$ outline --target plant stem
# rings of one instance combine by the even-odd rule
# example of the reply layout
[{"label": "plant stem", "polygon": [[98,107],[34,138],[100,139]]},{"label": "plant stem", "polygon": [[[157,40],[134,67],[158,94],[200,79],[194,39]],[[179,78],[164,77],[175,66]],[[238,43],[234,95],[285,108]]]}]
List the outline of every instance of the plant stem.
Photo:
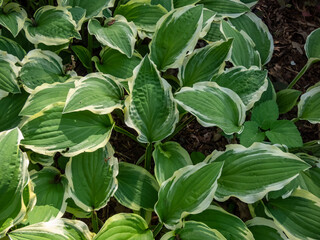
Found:
[{"label": "plant stem", "polygon": [[168,137],[167,138],[165,141],[169,141],[170,140],[185,127],[196,118],[192,115],[188,117],[186,121],[182,122],[181,124],[177,126],[173,133]]},{"label": "plant stem", "polygon": [[[124,129],[120,127],[115,125],[114,128],[115,131],[123,134],[127,136],[137,142],[138,142],[137,139],[137,137],[131,133]],[[145,147],[145,145],[143,144],[141,145]],[[141,144],[140,141],[139,144]]]},{"label": "plant stem", "polygon": [[308,61],[306,64],[301,70],[298,74],[292,81],[288,86],[287,89],[291,89],[298,81],[304,74],[309,68],[312,65],[313,61]]},{"label": "plant stem", "polygon": [[160,232],[162,230],[163,224],[159,222],[153,231],[153,237],[155,238]]},{"label": "plant stem", "polygon": [[[93,36],[88,33],[90,32],[86,33],[88,34],[88,50],[90,54],[91,58],[93,55]],[[90,62],[90,68],[86,70],[88,70],[88,72],[92,72],[93,70],[92,66],[92,62]]]},{"label": "plant stem", "polygon": [[99,229],[98,217],[96,212],[94,210],[92,213],[92,227],[94,232],[97,233],[98,233]]},{"label": "plant stem", "polygon": [[151,169],[151,165],[152,149],[152,143],[148,143],[146,150],[145,157],[145,169],[148,171],[152,170]]}]

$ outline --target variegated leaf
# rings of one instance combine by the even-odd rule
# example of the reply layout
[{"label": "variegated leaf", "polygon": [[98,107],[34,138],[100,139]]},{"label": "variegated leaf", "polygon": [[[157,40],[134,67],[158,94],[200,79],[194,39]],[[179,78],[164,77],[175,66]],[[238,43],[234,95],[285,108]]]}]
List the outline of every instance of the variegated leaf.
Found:
[{"label": "variegated leaf", "polygon": [[187,166],[176,171],[173,176],[162,183],[159,192],[159,199],[155,206],[155,211],[159,217],[159,220],[169,229],[175,229],[182,226],[181,219],[190,214],[196,214],[205,210],[210,204],[213,199],[213,196],[217,187],[217,180],[220,176],[223,164],[224,163],[214,163],[208,164],[202,163],[192,166]]},{"label": "variegated leaf", "polygon": [[[218,188],[214,197],[220,201],[224,201],[233,196],[238,198],[242,201],[248,203],[253,203],[263,198],[268,192],[281,189],[282,188],[291,181],[298,176],[299,172],[310,168],[310,165],[306,163],[296,156],[290,153],[285,153],[275,146],[259,143],[254,143],[251,147],[247,148],[240,145],[228,145],[225,152],[213,152],[212,156],[207,159],[210,162],[224,162],[224,166],[220,177],[218,181]],[[286,168],[286,172],[282,170]]]},{"label": "variegated leaf", "polygon": [[154,63],[153,63],[147,55],[135,69],[133,78],[129,82],[129,88],[130,94],[125,103],[125,121],[128,126],[134,128],[139,134],[138,139],[140,142],[147,143],[161,141],[172,133],[178,120],[178,112],[176,104],[173,99],[170,85],[165,80],[160,77],[160,73],[158,72]]},{"label": "variegated leaf", "polygon": [[107,114],[111,113],[115,109],[122,108],[124,95],[121,85],[110,78],[106,75],[99,73],[91,73],[84,77],[79,80],[75,81],[75,88],[69,90],[64,109],[64,113],[68,113],[87,110],[97,114]]},{"label": "variegated leaf", "polygon": [[66,8],[62,7],[56,7],[47,5],[38,9],[34,15],[34,20],[27,19],[24,26],[25,33],[28,40],[32,43],[36,45],[41,43],[49,46],[67,44],[70,40],[74,38],[81,39],[81,36],[77,30],[77,26],[76,22],[72,19],[72,15]]}]

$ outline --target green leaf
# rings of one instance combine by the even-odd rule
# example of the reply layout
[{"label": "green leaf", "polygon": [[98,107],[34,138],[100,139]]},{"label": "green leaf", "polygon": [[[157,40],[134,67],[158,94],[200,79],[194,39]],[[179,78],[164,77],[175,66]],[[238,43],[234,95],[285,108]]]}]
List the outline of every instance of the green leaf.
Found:
[{"label": "green leaf", "polygon": [[194,151],[194,152],[191,153],[190,156],[193,164],[197,164],[201,162],[203,162],[206,157],[203,153]]},{"label": "green leaf", "polygon": [[240,133],[243,129],[242,123],[243,124],[245,120],[245,107],[240,98],[235,92],[227,88],[223,88],[213,82],[201,82],[193,85],[193,88],[187,87],[182,88],[175,96],[177,103],[187,111],[196,116],[198,120],[203,126],[208,127],[217,126],[222,129],[225,133],[230,134],[235,132]]},{"label": "green leaf", "polygon": [[18,3],[14,3],[12,2],[7,4],[3,6],[1,6],[0,13],[0,25],[1,25],[10,31],[15,38],[23,27],[28,14],[26,12]]},{"label": "green leaf", "polygon": [[27,213],[27,219],[23,223],[29,225],[42,222],[46,222],[54,219],[62,217],[66,209],[67,205],[66,200],[67,196],[66,187],[68,183],[66,177],[62,176],[59,170],[53,167],[46,167],[41,170],[37,172],[33,170],[30,175],[34,188],[34,192],[37,198],[36,203],[32,210]]},{"label": "green leaf", "polygon": [[234,66],[243,66],[247,68],[249,68],[252,66],[256,66],[260,68],[261,66],[261,62],[260,55],[258,51],[254,49],[254,44],[252,40],[247,34],[242,31],[239,31],[233,26],[229,22],[222,20],[221,25],[221,30],[225,37],[226,38],[233,38],[233,45],[232,49],[231,62],[232,62]]},{"label": "green leaf", "polygon": [[19,114],[21,116],[31,116],[39,112],[49,105],[55,103],[61,102],[65,102],[67,97],[67,95],[70,89],[74,87],[74,79],[71,79],[64,83],[58,83],[48,84],[46,83],[42,85],[37,87],[36,89],[32,91],[21,111]]},{"label": "green leaf", "polygon": [[100,52],[100,56],[101,60],[96,56],[92,58],[98,71],[103,73],[108,74],[120,80],[125,80],[133,76],[133,71],[136,66],[141,62],[141,57],[138,53],[133,53],[132,57],[130,58],[116,50],[108,47],[106,47]]},{"label": "green leaf", "polygon": [[69,195],[79,207],[88,212],[97,211],[106,206],[109,200],[113,195],[117,188],[117,182],[116,177],[118,173],[118,160],[113,155],[114,151],[109,143],[105,148],[100,148],[94,152],[81,154],[71,158],[66,167],[66,176],[69,182],[69,188],[68,186]]},{"label": "green leaf", "polygon": [[16,65],[19,61],[20,60],[16,57],[3,51],[0,51],[0,90],[1,90],[12,93],[20,93],[19,85],[18,84],[17,79],[21,68]]},{"label": "green leaf", "polygon": [[26,54],[25,50],[16,42],[10,39],[3,36],[0,36],[0,50],[3,51],[7,52],[7,53],[15,56],[21,60],[23,59]]},{"label": "green leaf", "polygon": [[72,15],[73,20],[76,22],[77,28],[75,28],[79,31],[80,31],[83,23],[86,19],[85,17],[86,13],[86,10],[80,7],[76,7],[78,6],[74,7],[68,8],[68,10]]},{"label": "green leaf", "polygon": [[215,12],[217,12],[217,16],[221,18],[229,17],[234,18],[239,16],[246,12],[250,11],[250,8],[244,4],[239,1],[235,0],[201,0],[201,1],[197,3],[202,4],[203,4],[205,8],[207,8]]},{"label": "green leaf", "polygon": [[[300,171],[308,169],[310,166],[293,154],[283,152],[278,148],[274,146],[260,143],[254,143],[251,147],[246,148],[240,145],[228,145],[225,152],[219,152],[215,151],[209,159],[209,162],[224,162],[224,166],[220,177],[218,181],[218,188],[215,194],[215,198],[220,201],[224,201],[233,196],[238,198],[245,203],[253,203],[263,198],[268,192],[281,189],[292,180],[297,177]],[[282,170],[286,168],[286,172]]]},{"label": "green leaf", "polygon": [[320,198],[320,188],[319,184],[320,180],[320,168],[316,167],[314,167],[300,173],[299,178],[298,176],[299,183],[298,183],[301,188],[306,190],[313,194],[319,198]]},{"label": "green leaf", "polygon": [[213,196],[217,186],[217,180],[221,173],[223,163],[212,163],[210,164],[200,163],[196,165],[187,166],[176,171],[173,176],[162,183],[159,192],[159,199],[155,206],[155,211],[159,217],[160,222],[164,223],[168,229],[174,229],[182,225],[181,219],[190,214],[196,214],[205,210],[210,204],[213,199]]},{"label": "green leaf", "polygon": [[120,84],[111,79],[106,75],[99,73],[91,73],[84,77],[79,80],[75,81],[75,87],[69,91],[64,109],[64,113],[68,113],[88,110],[96,114],[110,114],[113,110],[118,108],[121,109],[123,105],[123,101],[124,95],[123,90]]},{"label": "green leaf", "polygon": [[30,151],[27,152],[29,160],[34,164],[41,164],[43,166],[51,166],[54,162],[54,157],[50,156],[48,156],[40,154]]},{"label": "green leaf", "polygon": [[306,120],[313,124],[315,124],[320,123],[320,107],[319,109],[320,101],[320,85],[317,85],[312,88],[308,89],[308,91],[301,96],[300,101],[298,105],[298,118],[302,120]]},{"label": "green leaf", "polygon": [[249,229],[252,233],[255,239],[258,240],[286,240],[287,238],[282,231],[278,229],[272,220],[267,219],[259,217],[256,217],[246,222],[247,225]]},{"label": "green leaf", "polygon": [[257,106],[253,108],[251,119],[251,121],[253,121],[257,122],[262,129],[266,130],[270,128],[271,124],[277,120],[279,116],[278,106],[277,105],[275,101],[271,100],[264,102]]},{"label": "green leaf", "polygon": [[235,28],[239,31],[244,31],[253,41],[255,46],[253,47],[259,52],[261,59],[261,64],[263,65],[267,64],[270,60],[273,54],[274,46],[273,38],[269,31],[267,26],[263,22],[262,20],[253,13],[249,11],[249,13],[242,15],[239,17],[234,19],[230,19],[230,21]]},{"label": "green leaf", "polygon": [[82,209],[76,205],[72,198],[69,198],[65,201],[67,201],[67,207],[66,212],[73,214],[75,217],[80,218],[90,218],[92,214],[92,212],[87,212]]},{"label": "green leaf", "polygon": [[258,1],[259,0],[239,0],[244,3],[249,7],[251,7],[255,5]]},{"label": "green leaf", "polygon": [[282,114],[289,112],[296,104],[298,99],[302,92],[294,89],[285,89],[278,92],[277,93],[277,102],[279,109],[279,113]]},{"label": "green leaf", "polygon": [[207,34],[210,29],[211,25],[215,18],[216,14],[216,12],[214,12],[208,9],[203,9],[203,18],[202,29],[199,37],[202,38]]},{"label": "green leaf", "polygon": [[152,62],[147,55],[135,69],[133,79],[129,81],[129,89],[130,93],[125,102],[125,119],[126,125],[136,130],[139,134],[138,139],[140,142],[147,143],[161,141],[172,133],[178,120],[178,110],[171,91],[171,86],[163,79],[162,79],[153,62]]},{"label": "green leaf", "polygon": [[139,1],[131,0],[125,4],[117,7],[114,13],[114,17],[116,15],[121,15],[125,17],[129,22],[131,21],[136,25],[138,30],[140,30],[150,32],[154,32],[156,27],[156,24],[160,18],[168,12],[165,8],[160,5],[151,5],[149,0]]},{"label": "green leaf", "polygon": [[142,240],[153,240],[153,234],[149,229],[148,225],[144,219],[138,215],[130,213],[119,213],[109,218],[98,233],[93,239],[96,240],[114,239],[119,240],[137,239]]},{"label": "green leaf", "polygon": [[304,190],[296,190],[290,197],[283,199],[279,198],[270,200],[269,202],[265,204],[265,210],[268,216],[272,217],[275,223],[280,229],[284,231],[287,236],[291,239],[317,239],[320,234],[320,199],[308,192]]},{"label": "green leaf", "polygon": [[174,68],[179,67],[182,63],[183,59],[187,53],[193,51],[202,30],[203,16],[202,6],[186,6],[170,12],[164,16],[157,22],[156,31],[149,46],[150,50],[150,58],[157,66],[160,71],[164,71],[170,68]]},{"label": "green leaf", "polygon": [[267,78],[268,80],[268,86],[266,91],[264,92],[263,93],[259,101],[255,103],[255,106],[257,106],[264,102],[271,100],[276,101],[276,93],[272,83],[269,78]]},{"label": "green leaf", "polygon": [[76,55],[81,62],[83,66],[87,69],[92,69],[91,62],[91,58],[92,58],[91,54],[88,49],[81,45],[72,45],[71,48],[72,50]]},{"label": "green leaf", "polygon": [[119,203],[126,207],[137,211],[141,209],[141,208],[152,211],[156,202],[158,198],[158,193],[159,185],[155,179],[148,171],[141,167],[136,165],[123,162],[119,163],[119,173],[117,177],[118,183],[118,188],[116,192],[115,191],[115,196]]},{"label": "green leaf", "polygon": [[11,240],[27,240],[25,239],[40,240],[46,239],[55,240],[85,240],[92,239],[93,235],[89,230],[86,224],[78,220],[72,220],[61,218],[63,219],[57,219],[47,222],[43,222],[31,225],[21,228],[17,229],[13,231],[8,234]]},{"label": "green leaf", "polygon": [[1,155],[0,164],[0,172],[2,173],[0,176],[0,190],[1,194],[0,203],[0,238],[4,237],[7,231],[13,226],[22,221],[26,213],[26,207],[23,201],[23,190],[29,180],[28,167],[29,162],[27,156],[19,148],[20,141],[23,137],[18,127],[7,131],[0,132],[0,157]]},{"label": "green leaf", "polygon": [[153,5],[157,5],[159,4],[163,6],[163,7],[167,9],[167,11],[171,11],[174,7],[173,6],[173,0],[151,0],[151,4]]},{"label": "green leaf", "polygon": [[231,240],[255,240],[252,234],[249,230],[244,222],[239,218],[234,215],[227,212],[220,207],[212,205],[208,209],[196,215],[191,215],[187,218],[190,220],[201,222],[205,224],[212,229],[215,229],[221,233],[226,239]]},{"label": "green leaf", "polygon": [[215,81],[220,86],[231,89],[239,95],[243,102],[246,106],[246,111],[252,108],[255,102],[259,101],[262,95],[266,90],[268,86],[268,82],[267,77],[268,71],[259,69],[255,67],[251,67],[249,70],[243,67],[236,67],[229,69],[220,75],[214,77],[212,81]]},{"label": "green leaf", "polygon": [[114,3],[114,0],[96,0],[93,5],[91,0],[80,0],[82,1],[76,0],[57,0],[59,6],[64,6],[79,7],[84,9],[85,11],[86,9],[86,17],[88,18],[97,17],[101,17],[102,15],[102,11],[107,8],[112,7],[113,7]]},{"label": "green leaf", "polygon": [[221,22],[214,21],[213,20],[207,33],[204,37],[204,41],[205,40],[210,43],[223,40],[224,42],[225,38],[223,34],[220,30]]},{"label": "green leaf", "polygon": [[183,228],[177,229],[174,231],[169,232],[164,235],[161,239],[162,240],[173,240],[177,239],[184,240],[200,240],[198,239],[207,240],[226,240],[226,239],[220,232],[215,229],[212,229],[203,223],[194,221],[186,221],[188,222],[184,222]]},{"label": "green leaf", "polygon": [[36,49],[29,52],[25,57],[22,62],[23,65],[20,72],[20,78],[26,91],[30,93],[37,87],[42,85],[42,84],[46,83],[50,84],[58,82],[64,82],[70,77],[65,74],[63,67],[62,60],[58,55],[50,51],[43,51],[39,49]]},{"label": "green leaf", "polygon": [[28,94],[24,92],[20,94],[10,94],[4,98],[0,99],[0,131],[8,130],[17,126],[18,126],[22,119],[23,118],[19,117],[19,113],[21,110],[27,99],[28,95]]},{"label": "green leaf", "polygon": [[240,144],[246,147],[250,147],[254,142],[262,142],[265,138],[265,133],[260,131],[258,123],[257,123],[253,121],[248,121],[244,123],[244,129],[240,136]]},{"label": "green leaf", "polygon": [[201,0],[173,0],[174,9],[175,8],[179,8],[184,6],[191,5],[195,4]]},{"label": "green leaf", "polygon": [[305,46],[305,51],[309,61],[320,61],[320,48],[319,44],[320,38],[320,28],[318,28],[308,35]]},{"label": "green leaf", "polygon": [[32,43],[36,45],[41,43],[48,46],[65,44],[69,42],[73,38],[81,39],[81,36],[77,30],[76,22],[72,19],[72,15],[66,8],[60,7],[56,7],[47,5],[38,9],[34,15],[34,20],[27,19],[24,26],[25,33],[28,40]]},{"label": "green leaf", "polygon": [[21,144],[37,153],[53,156],[57,152],[61,152],[64,156],[69,157],[77,155],[83,152],[92,152],[106,145],[110,137],[114,123],[110,115],[96,115],[88,111],[65,114],[62,114],[64,103],[54,103],[26,120],[22,125],[21,130],[25,138]]},{"label": "green leaf", "polygon": [[182,65],[179,70],[179,78],[182,86],[191,86],[197,82],[210,81],[214,75],[223,69],[225,65],[225,61],[230,57],[230,52],[232,44],[232,40],[231,39],[225,42],[223,41],[216,42],[208,45],[202,48],[196,50],[190,55],[186,57]]},{"label": "green leaf", "polygon": [[296,147],[300,147],[304,144],[303,143],[299,130],[297,128],[294,123],[288,120],[279,120],[272,123],[271,123],[270,127],[270,131],[266,131],[266,135],[270,141],[274,144],[283,144],[285,145],[289,148]]},{"label": "green leaf", "polygon": [[122,15],[118,15],[114,18],[110,18],[105,20],[105,25],[101,27],[100,21],[93,19],[91,19],[88,24],[88,28],[89,34],[94,35],[100,43],[104,45],[117,50],[124,54],[129,58],[131,58],[133,54],[134,50],[134,46],[136,41],[137,30],[135,26],[132,22],[128,22]]},{"label": "green leaf", "polygon": [[181,147],[179,143],[175,142],[168,142],[164,143],[157,143],[153,152],[153,158],[155,163],[155,167],[154,172],[155,172],[155,176],[160,185],[166,180],[171,177],[175,171],[179,169],[188,165],[192,165],[192,162],[188,153],[183,147]]}]

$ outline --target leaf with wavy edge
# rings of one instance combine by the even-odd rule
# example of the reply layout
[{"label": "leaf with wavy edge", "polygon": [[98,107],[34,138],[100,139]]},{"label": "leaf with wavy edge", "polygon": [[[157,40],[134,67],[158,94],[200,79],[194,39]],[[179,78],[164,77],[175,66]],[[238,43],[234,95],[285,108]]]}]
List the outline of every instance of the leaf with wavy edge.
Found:
[{"label": "leaf with wavy edge", "polygon": [[20,93],[20,89],[17,80],[21,67],[18,67],[16,64],[20,62],[18,58],[16,56],[9,54],[6,52],[0,50],[0,90],[2,90],[6,92],[15,93]]},{"label": "leaf with wavy edge", "polygon": [[15,56],[21,60],[23,59],[26,54],[25,50],[16,42],[10,39],[3,36],[0,36],[0,50],[3,51],[7,52],[7,53]]},{"label": "leaf with wavy edge", "polygon": [[34,21],[27,19],[24,26],[26,37],[30,42],[36,45],[41,43],[49,46],[66,44],[73,38],[81,39],[81,36],[77,30],[77,24],[73,19],[71,13],[65,8],[60,6],[56,7],[47,5],[38,9],[37,10],[34,15]]},{"label": "leaf with wavy edge", "polygon": [[22,62],[23,65],[20,72],[20,78],[22,82],[24,88],[27,92],[31,93],[36,87],[40,86],[45,83],[50,84],[60,82],[64,82],[71,76],[66,75],[63,67],[62,60],[58,55],[50,51],[46,50],[35,49],[27,53]]},{"label": "leaf with wavy edge", "polygon": [[241,67],[234,67],[227,70],[221,74],[213,78],[212,81],[216,82],[219,86],[231,89],[232,90],[237,93],[242,100],[245,105],[247,110],[251,109],[257,101],[259,101],[263,93],[267,90],[268,84],[267,75],[269,71],[261,70],[254,66],[248,69]]},{"label": "leaf with wavy edge", "polygon": [[80,79],[75,81],[75,88],[70,89],[66,99],[66,103],[64,109],[64,113],[68,113],[82,111],[87,110],[92,112],[96,114],[107,114],[111,113],[115,109],[122,109],[123,105],[124,92],[122,86],[117,82],[113,80],[107,75],[99,73],[91,73]]},{"label": "leaf with wavy edge", "polygon": [[152,5],[150,4],[150,0],[146,0],[140,1],[132,0],[125,3],[127,4],[120,5],[115,9],[114,15],[121,15],[125,17],[129,22],[132,21],[136,26],[138,30],[140,30],[150,32],[154,32],[156,27],[156,24],[160,18],[168,12],[165,8],[160,5]]},{"label": "leaf with wavy edge", "polygon": [[192,161],[188,153],[179,143],[175,142],[170,142],[160,143],[160,142],[155,144],[155,148],[153,152],[153,157],[155,164],[154,173],[155,171],[155,176],[157,180],[160,185],[166,180],[172,176],[176,170],[177,170],[188,165],[193,165]]},{"label": "leaf with wavy edge", "polygon": [[[263,198],[268,192],[278,190],[282,188],[291,181],[298,176],[299,172],[310,168],[310,165],[306,163],[293,154],[284,152],[274,146],[261,143],[255,143],[248,148],[246,148],[239,144],[228,145],[225,152],[214,151],[211,155],[207,157],[207,162],[224,162],[224,166],[220,177],[218,181],[218,188],[215,194],[215,200],[224,201],[233,196],[238,198],[242,201],[248,203],[253,203]],[[282,170],[286,168],[286,172]]]},{"label": "leaf with wavy edge", "polygon": [[255,238],[255,239],[264,240],[286,240],[288,239],[285,235],[275,224],[272,220],[259,217],[256,217],[246,222],[246,224],[252,233]]},{"label": "leaf with wavy edge", "polygon": [[179,73],[178,77],[180,81],[181,86],[191,86],[197,82],[210,81],[214,75],[219,73],[224,67],[226,62],[230,57],[231,53],[232,39],[228,39],[230,40],[216,42],[199,49],[197,49],[191,54],[185,58],[183,64],[179,69]]},{"label": "leaf with wavy edge", "polygon": [[265,211],[267,215],[273,219],[277,227],[284,231],[289,238],[293,240],[308,239],[317,239],[320,235],[320,199],[305,190],[300,189],[294,191],[290,197],[283,199],[279,198],[270,200],[269,202],[265,203]]},{"label": "leaf with wavy edge", "polygon": [[57,219],[47,222],[43,222],[34,224],[21,228],[11,231],[8,235],[11,240],[23,240],[27,239],[38,240],[48,239],[53,240],[85,240],[92,239],[93,235],[89,230],[86,224],[81,221],[77,220],[72,220],[61,218],[62,219]]},{"label": "leaf with wavy edge", "polygon": [[198,239],[205,240],[227,240],[217,229],[213,229],[208,227],[208,226],[203,223],[194,221],[187,221],[183,223],[183,228],[177,229],[174,231],[169,232],[162,236],[163,237],[159,240],[174,240],[178,238],[178,239],[183,240],[200,240]]},{"label": "leaf with wavy edge", "polygon": [[128,213],[119,213],[109,218],[105,223],[98,233],[92,240],[103,240],[107,239],[122,240],[134,239],[145,240],[154,240],[153,235],[146,222],[143,218],[136,214]]},{"label": "leaf with wavy edge", "polygon": [[217,126],[222,129],[225,133],[230,134],[237,132],[237,133],[241,133],[243,129],[242,125],[245,120],[245,107],[238,95],[230,89],[221,87],[216,82],[201,82],[193,85],[193,87],[183,87],[179,92],[175,94],[175,100],[181,107],[195,116],[201,125],[208,127]]},{"label": "leaf with wavy edge", "polygon": [[75,79],[79,79],[79,77],[75,77],[70,79],[64,83],[42,84],[43,85],[37,87],[32,91],[27,100],[20,113],[18,114],[21,116],[31,116],[39,112],[49,105],[53,103],[61,102],[65,102],[67,97],[67,95],[70,89],[74,87],[74,81]]},{"label": "leaf with wavy edge", "polygon": [[91,0],[57,0],[59,6],[62,6],[67,7],[67,6],[83,8],[86,12],[86,18],[98,17],[102,17],[102,13],[104,9],[110,8],[113,7],[115,0],[95,0],[94,4],[93,5]]},{"label": "leaf with wavy edge", "polygon": [[161,184],[158,196],[158,201],[155,206],[155,211],[158,216],[160,221],[169,229],[175,229],[181,227],[183,222],[180,220],[189,214],[196,214],[202,212],[209,206],[213,199],[213,197],[217,187],[217,180],[220,176],[222,169],[223,163],[213,163],[207,164],[202,162],[196,165],[187,166],[176,171],[173,176]]},{"label": "leaf with wavy edge", "polygon": [[320,108],[319,110],[320,102],[320,85],[316,84],[315,86],[307,90],[307,92],[302,95],[301,96],[300,101],[298,104],[298,118],[302,120],[306,120],[313,124],[315,124],[320,123]]},{"label": "leaf with wavy edge", "polygon": [[274,43],[273,38],[268,28],[264,22],[258,17],[254,13],[250,12],[233,19],[229,19],[233,26],[239,31],[244,31],[251,38],[254,43],[254,48],[259,52],[261,59],[261,64],[264,65],[268,63],[271,59],[274,49]]},{"label": "leaf with wavy edge", "polygon": [[128,22],[122,15],[118,15],[113,18],[109,18],[105,20],[104,26],[101,26],[100,22],[95,19],[91,19],[88,24],[88,28],[89,34],[94,35],[100,43],[104,45],[117,50],[124,54],[129,58],[131,58],[133,54],[134,50],[134,46],[136,41],[137,31],[136,26],[132,22]]},{"label": "leaf with wavy edge", "polygon": [[28,212],[27,217],[23,223],[29,225],[41,222],[46,222],[55,219],[61,218],[65,212],[67,205],[66,200],[68,196],[66,189],[68,183],[66,177],[62,176],[59,170],[53,167],[46,167],[38,172],[34,170],[30,172],[30,177],[34,187],[34,192],[37,198],[36,203],[32,210]]},{"label": "leaf with wavy edge", "polygon": [[51,156],[55,155],[56,152],[60,152],[63,156],[70,157],[77,155],[84,152],[92,152],[106,145],[110,137],[112,129],[114,125],[113,121],[110,115],[96,115],[88,111],[78,112],[74,113],[62,114],[64,106],[64,103],[59,102],[48,106],[38,113],[25,120],[22,124],[21,129],[25,138],[21,143],[25,147],[30,149],[38,153]]},{"label": "leaf with wavy edge", "polygon": [[118,186],[118,182],[116,178],[118,174],[118,160],[113,156],[114,152],[109,142],[105,147],[90,153],[85,153],[72,157],[67,164],[65,172],[67,178],[69,182],[68,188],[69,196],[74,200],[75,204],[87,212],[97,211],[106,206],[110,198],[115,192]]},{"label": "leaf with wavy edge", "polygon": [[203,13],[202,6],[186,6],[170,12],[162,17],[157,23],[155,33],[149,46],[150,50],[150,58],[157,66],[159,71],[164,71],[170,68],[175,68],[181,65],[187,52],[192,52],[200,36],[200,33],[202,29],[203,17]]},{"label": "leaf with wavy edge", "polygon": [[186,218],[189,220],[202,222],[212,229],[215,229],[220,232],[223,236],[229,240],[255,240],[252,234],[245,224],[241,219],[234,215],[229,213],[222,208],[214,205],[212,205],[203,212],[196,215],[191,215]]},{"label": "leaf with wavy edge", "polygon": [[92,60],[95,64],[95,66],[99,72],[101,72],[110,75],[117,80],[121,81],[122,80],[127,80],[133,76],[133,71],[136,66],[140,63],[142,58],[140,54],[134,52],[131,58],[129,58],[124,54],[116,50],[109,47],[105,47],[100,53],[100,59],[96,56],[93,57]]},{"label": "leaf with wavy edge", "polygon": [[23,220],[27,210],[23,200],[23,191],[29,180],[28,167],[29,162],[26,154],[19,149],[19,145],[23,137],[21,131],[17,128],[6,131],[0,132],[0,157],[1,155],[0,164],[0,170],[2,174],[0,176],[0,190],[1,194],[0,203],[0,238],[2,238],[10,228]]},{"label": "leaf with wavy edge", "polygon": [[125,102],[125,121],[126,125],[136,130],[139,133],[138,140],[143,143],[148,143],[160,141],[170,135],[174,130],[175,126],[178,121],[178,110],[171,91],[171,86],[162,78],[156,68],[155,64],[146,56],[134,70],[133,78],[129,82],[129,89],[130,93]]},{"label": "leaf with wavy edge", "polygon": [[118,183],[118,188],[115,193],[115,197],[118,201],[122,205],[133,210],[139,211],[141,208],[152,211],[157,200],[159,187],[158,183],[155,179],[148,171],[141,167],[130,163],[121,162],[119,165],[119,173],[117,177]]},{"label": "leaf with wavy edge", "polygon": [[238,17],[246,12],[250,11],[250,8],[241,2],[237,0],[202,0],[197,3],[199,4],[203,4],[205,8],[207,8],[215,12],[217,12],[217,17],[223,18],[227,17],[234,18]]},{"label": "leaf with wavy edge", "polygon": [[14,37],[16,37],[23,27],[26,19],[27,19],[27,13],[18,3],[10,2],[12,3],[8,3],[3,6],[1,6],[0,13],[0,25],[1,25],[10,31]]}]

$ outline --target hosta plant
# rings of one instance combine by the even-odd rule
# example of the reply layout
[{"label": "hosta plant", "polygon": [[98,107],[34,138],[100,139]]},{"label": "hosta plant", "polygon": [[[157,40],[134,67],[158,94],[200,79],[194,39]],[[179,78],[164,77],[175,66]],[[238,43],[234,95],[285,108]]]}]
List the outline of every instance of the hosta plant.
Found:
[{"label": "hosta plant", "polygon": [[[320,60],[320,28],[310,34],[305,45],[308,62],[288,87],[276,93],[265,66],[271,59],[273,51],[273,39],[267,27],[250,9],[258,1],[248,0],[106,0],[92,1],[84,0],[32,1],[22,2],[6,0],[0,2],[0,210],[0,239],[56,239],[131,240],[251,239],[320,239],[320,179],[319,142],[304,143],[294,122],[306,120],[313,124],[320,123],[320,85],[316,84],[303,93],[292,88],[310,65]],[[215,150],[208,157],[194,152],[190,155],[179,143],[172,139],[192,121],[196,121],[204,127],[218,127],[233,144],[226,145],[224,151]],[[135,163],[133,159],[122,161],[117,158],[121,145],[113,146],[110,140],[115,132],[143,147],[145,151]],[[230,197],[250,210],[250,220],[244,221],[230,207]],[[297,105],[297,116],[291,120],[285,114]],[[107,205],[118,206],[111,212],[106,212]]]}]

